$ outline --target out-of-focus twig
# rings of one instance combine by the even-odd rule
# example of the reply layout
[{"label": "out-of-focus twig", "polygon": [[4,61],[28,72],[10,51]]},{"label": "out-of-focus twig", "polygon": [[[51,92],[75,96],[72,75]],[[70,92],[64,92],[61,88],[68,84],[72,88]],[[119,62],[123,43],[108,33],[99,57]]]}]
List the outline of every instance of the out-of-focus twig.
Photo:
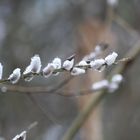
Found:
[{"label": "out-of-focus twig", "polygon": [[69,97],[81,96],[91,94],[94,92],[97,92],[97,90],[92,90],[91,88],[84,90],[79,90],[78,92],[72,91],[63,90],[57,91],[57,90],[52,92],[48,91],[48,89],[44,87],[33,87],[19,86],[15,86],[7,85],[4,87],[2,88],[6,88],[7,91],[5,92],[10,92],[11,94],[11,92],[20,94],[24,93],[23,94],[29,93],[27,94],[54,94],[62,96]]},{"label": "out-of-focus twig", "polygon": [[[29,98],[34,104],[35,105],[39,108],[39,109],[45,116],[46,117],[54,123],[58,125],[59,124],[60,124],[56,118],[54,117],[53,116],[51,113],[46,110],[44,110],[44,109],[39,102],[35,99],[33,95],[29,94],[29,93],[34,93],[32,92],[31,91],[34,90],[35,92],[35,89],[31,88],[30,88],[30,92],[29,91],[28,92],[26,87],[22,88],[24,87],[20,87],[20,89],[24,94],[26,89],[27,92],[26,91],[27,95]],[[71,79],[72,81],[72,76],[71,76],[67,78],[61,82],[55,87],[49,90],[45,88],[46,92],[51,93],[53,93],[58,90],[64,86],[69,82],[70,82]],[[36,89],[40,90],[41,90],[43,89],[39,87]],[[16,87],[15,89],[17,89]]]},{"label": "out-of-focus twig", "polygon": [[[77,132],[81,127],[86,120],[90,114],[102,100],[103,99],[104,99],[106,94],[108,93],[104,91],[102,91],[98,93],[96,97],[91,98],[91,100],[85,107],[81,113],[79,113],[79,114],[74,121],[71,126],[67,131],[64,136],[62,140],[72,140],[74,136],[75,136]],[[140,53],[140,41],[138,41],[128,52],[125,56],[127,58],[131,58],[131,60],[129,61],[127,61],[116,66],[116,67],[108,77],[109,80],[111,76],[117,73],[124,73],[124,72],[131,63],[129,62],[133,62]]]},{"label": "out-of-focus twig", "polygon": [[65,79],[55,87],[54,87],[49,90],[48,89],[48,93],[52,93],[60,89],[70,82],[74,77],[75,76],[70,76]]},{"label": "out-of-focus twig", "polygon": [[116,13],[115,12],[115,8],[109,6],[109,5],[107,6],[106,23],[107,27],[109,27],[110,28],[112,24],[112,22],[114,22],[121,26],[126,31],[131,35],[134,37],[137,37],[135,36],[139,37],[140,35],[136,30],[132,28],[130,24],[127,22],[120,16]]},{"label": "out-of-focus twig", "polygon": [[[1,88],[2,92],[6,92],[21,93],[35,94],[39,93],[38,94],[42,93],[49,94],[56,94],[58,93],[57,91],[64,87],[64,86],[74,78],[73,76],[69,76],[69,77],[65,79],[57,85],[51,88],[45,87],[46,86],[41,86],[37,87],[37,86],[30,87],[26,86],[14,85],[7,85],[5,84],[1,85]],[[58,92],[60,93],[62,92]],[[63,92],[64,94],[64,91]]]},{"label": "out-of-focus twig", "polygon": [[38,122],[36,121],[32,123],[28,126],[26,131],[29,131],[38,125]]},{"label": "out-of-focus twig", "polygon": [[34,103],[34,105],[38,107],[38,108],[44,115],[47,119],[56,124],[60,124],[59,123],[56,119],[57,118],[54,118],[52,114],[48,111],[46,110],[48,109],[44,109],[41,105],[39,102],[38,104],[38,102],[34,97],[33,95],[29,94],[26,95],[30,98],[29,99]]},{"label": "out-of-focus twig", "polygon": [[130,26],[124,19],[117,15],[115,15],[114,19],[113,17],[113,21],[114,21],[123,28],[130,34],[135,37],[135,36],[139,36],[139,33]]}]

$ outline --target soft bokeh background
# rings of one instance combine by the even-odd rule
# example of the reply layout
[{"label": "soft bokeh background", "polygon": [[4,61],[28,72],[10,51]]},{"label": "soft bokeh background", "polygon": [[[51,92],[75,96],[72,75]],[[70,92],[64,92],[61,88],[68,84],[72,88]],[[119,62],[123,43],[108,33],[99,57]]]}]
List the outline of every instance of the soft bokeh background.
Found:
[{"label": "soft bokeh background", "polygon": [[[0,60],[4,66],[4,77],[7,77],[11,73],[14,68],[19,67],[23,70],[29,63],[31,57],[35,54],[39,54],[41,58],[43,66],[44,66],[53,59],[56,55],[64,60],[72,54],[77,53],[77,49],[80,49],[79,28],[84,26],[85,21],[100,21],[101,24],[104,24],[107,17],[107,5],[106,0],[42,0],[0,0]],[[11,93],[0,93],[0,136],[7,140],[12,138],[17,134],[26,129],[29,125],[35,121],[39,122],[38,126],[31,130],[27,139],[33,140],[58,140],[62,138],[66,129],[71,123],[78,113],[77,99],[76,97],[70,98],[57,95],[47,95],[43,94],[37,95],[33,95],[33,97],[37,103],[41,106],[41,108],[33,103],[29,97],[25,94]],[[139,74],[140,70],[140,57],[135,62],[135,63],[125,74],[125,79],[120,90],[115,94],[108,95],[108,96],[104,102],[102,117],[103,128],[102,126],[103,139],[108,140],[114,140],[129,139],[134,140],[140,138],[140,97],[139,93],[140,89],[140,78]],[[140,26],[140,8],[139,10],[140,0],[120,0],[118,5],[115,9],[116,13],[132,26],[138,33],[131,34],[115,22],[112,23],[111,30],[114,35],[115,41],[115,45],[110,47],[114,50],[118,50],[120,58],[124,56],[128,49],[132,47],[139,38]],[[22,81],[18,83],[20,85],[53,87],[68,76],[64,74],[58,76],[47,79],[40,77],[35,79],[29,83]],[[80,139],[78,135],[75,139]],[[94,42],[95,44],[100,42]],[[47,113],[47,116],[43,113]]]}]

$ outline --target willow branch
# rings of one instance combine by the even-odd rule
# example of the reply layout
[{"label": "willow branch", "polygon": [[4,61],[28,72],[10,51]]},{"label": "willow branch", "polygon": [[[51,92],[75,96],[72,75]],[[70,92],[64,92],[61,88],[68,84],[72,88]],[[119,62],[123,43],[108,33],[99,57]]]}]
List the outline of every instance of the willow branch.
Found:
[{"label": "willow branch", "polygon": [[[63,87],[75,77],[73,76],[69,76],[69,77],[58,84],[57,86],[50,88],[42,86],[43,87],[37,87],[35,86],[31,87],[16,85],[2,85],[1,87],[1,91],[4,92],[22,93],[35,94],[44,94],[42,93],[49,94],[55,94],[68,97],[81,96],[90,94],[94,93],[103,89],[103,88],[101,89],[94,89],[90,88],[88,89],[80,90],[77,92],[73,91],[63,90],[60,91],[61,88]],[[113,64],[115,65],[120,63],[121,62],[131,61],[131,58],[125,58],[118,60]],[[107,87],[105,88],[106,90],[107,88]]]},{"label": "willow branch", "polygon": [[14,93],[23,94],[27,94],[28,92],[28,96],[30,94],[52,94],[50,95],[54,94],[66,97],[72,97],[83,96],[87,95],[92,94],[99,91],[100,90],[95,90],[90,88],[88,89],[79,90],[78,92],[65,90],[58,91],[56,91],[60,89],[59,88],[55,91],[51,92],[51,91],[44,87],[34,87],[18,86],[7,85],[1,88],[6,88],[6,92]]}]

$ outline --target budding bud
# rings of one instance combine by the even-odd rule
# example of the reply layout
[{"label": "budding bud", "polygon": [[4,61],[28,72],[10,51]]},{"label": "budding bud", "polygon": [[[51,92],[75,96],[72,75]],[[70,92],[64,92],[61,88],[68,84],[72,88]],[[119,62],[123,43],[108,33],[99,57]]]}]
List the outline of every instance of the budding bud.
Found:
[{"label": "budding bud", "polygon": [[73,67],[74,63],[74,59],[70,60],[65,60],[63,64],[63,68],[66,70],[70,71]]},{"label": "budding bud", "polygon": [[123,76],[121,74],[117,74],[112,77],[112,78],[108,89],[110,93],[115,92],[119,87],[119,86],[123,79]]},{"label": "budding bud", "polygon": [[15,136],[12,140],[26,140],[26,136],[27,132],[25,131],[23,131],[23,132]]},{"label": "budding bud", "polygon": [[79,66],[86,66],[87,64],[88,63],[84,60],[83,60],[79,62],[78,65]]},{"label": "budding bud", "polygon": [[95,60],[90,62],[91,69],[92,68],[96,70],[100,71],[104,70],[105,66],[105,60],[103,59],[97,59]]},{"label": "budding bud", "polygon": [[53,71],[55,70],[55,66],[51,63],[47,63],[49,64],[44,68],[42,72],[43,72],[43,76],[46,78],[47,78],[52,75]]},{"label": "budding bud", "polygon": [[81,69],[81,68],[74,67],[71,72],[71,75],[76,76],[77,75],[84,74],[86,72],[85,69]]},{"label": "budding bud", "polygon": [[23,73],[24,75],[30,73],[39,73],[41,69],[41,61],[39,55],[35,55],[35,56],[31,58],[31,60],[30,64],[25,70]]},{"label": "budding bud", "polygon": [[97,82],[92,85],[92,89],[94,90],[98,90],[106,88],[110,85],[109,84],[108,80],[104,80]]},{"label": "budding bud", "polygon": [[111,80],[113,82],[118,84],[122,82],[123,78],[124,77],[120,74],[117,74],[113,76]]},{"label": "budding bud", "polygon": [[[61,59],[59,58],[54,58],[54,61],[53,59],[52,63],[55,69],[60,69],[61,67]],[[55,76],[59,74],[59,72],[57,72],[52,74],[56,75]]]},{"label": "budding bud", "polygon": [[53,58],[55,59],[51,62],[54,64],[55,69],[60,69],[61,67],[61,59],[59,58]]},{"label": "budding bud", "polygon": [[114,64],[118,55],[116,52],[111,53],[113,54],[108,55],[105,59],[106,64],[109,66],[113,64],[113,62]]},{"label": "budding bud", "polygon": [[20,68],[16,68],[13,72],[9,77],[8,80],[11,80],[9,81],[13,84],[17,83],[21,76]]},{"label": "budding bud", "polygon": [[113,83],[113,82],[109,84],[108,91],[111,93],[115,92],[119,87],[120,86],[116,83]]}]

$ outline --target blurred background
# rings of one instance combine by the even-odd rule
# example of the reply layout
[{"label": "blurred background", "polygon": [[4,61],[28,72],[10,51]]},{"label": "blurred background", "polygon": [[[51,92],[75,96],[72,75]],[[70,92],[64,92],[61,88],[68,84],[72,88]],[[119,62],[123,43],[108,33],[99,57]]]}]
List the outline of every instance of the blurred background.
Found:
[{"label": "blurred background", "polygon": [[[107,54],[113,51],[117,51],[119,55],[119,59],[123,57],[129,49],[133,47],[136,42],[140,39],[140,8],[139,10],[140,0],[116,0],[113,5],[104,0],[30,0],[0,0],[0,61],[4,66],[4,77],[7,77],[15,68],[20,67],[23,71],[30,62],[30,58],[35,54],[39,54],[41,58],[43,67],[53,59],[58,56],[63,60],[75,53],[77,56],[77,61],[85,55],[94,50],[94,47],[99,43],[106,42],[109,46],[108,51],[104,53]],[[22,131],[26,130],[29,125],[36,121],[39,124],[28,133],[27,139],[32,140],[61,140],[67,129],[71,124],[74,119],[86,104],[92,95],[73,97],[69,98],[54,94],[44,94],[32,95],[9,92],[3,93],[1,90],[0,97],[0,140],[9,140]],[[77,140],[90,140],[94,139],[99,140],[134,140],[140,137],[140,82],[140,78],[139,74],[140,70],[140,56],[134,62],[134,64],[125,72],[124,77],[125,78],[120,89],[113,94],[108,94],[106,98],[97,110],[95,111],[94,118],[90,118],[89,122],[94,125],[93,128],[87,124],[85,127],[89,131],[90,135],[85,133],[81,130],[74,139]],[[65,86],[65,90],[71,90],[78,91],[81,89],[85,89],[90,87],[92,83],[98,81],[108,74],[112,69],[112,67],[103,73],[93,72],[74,78],[69,84]],[[56,86],[70,75],[63,73],[57,76],[53,76],[47,79],[40,77],[35,78],[33,81],[29,82],[20,81],[17,85],[28,86],[42,86],[52,88]],[[90,137],[91,133],[95,136]]]}]

